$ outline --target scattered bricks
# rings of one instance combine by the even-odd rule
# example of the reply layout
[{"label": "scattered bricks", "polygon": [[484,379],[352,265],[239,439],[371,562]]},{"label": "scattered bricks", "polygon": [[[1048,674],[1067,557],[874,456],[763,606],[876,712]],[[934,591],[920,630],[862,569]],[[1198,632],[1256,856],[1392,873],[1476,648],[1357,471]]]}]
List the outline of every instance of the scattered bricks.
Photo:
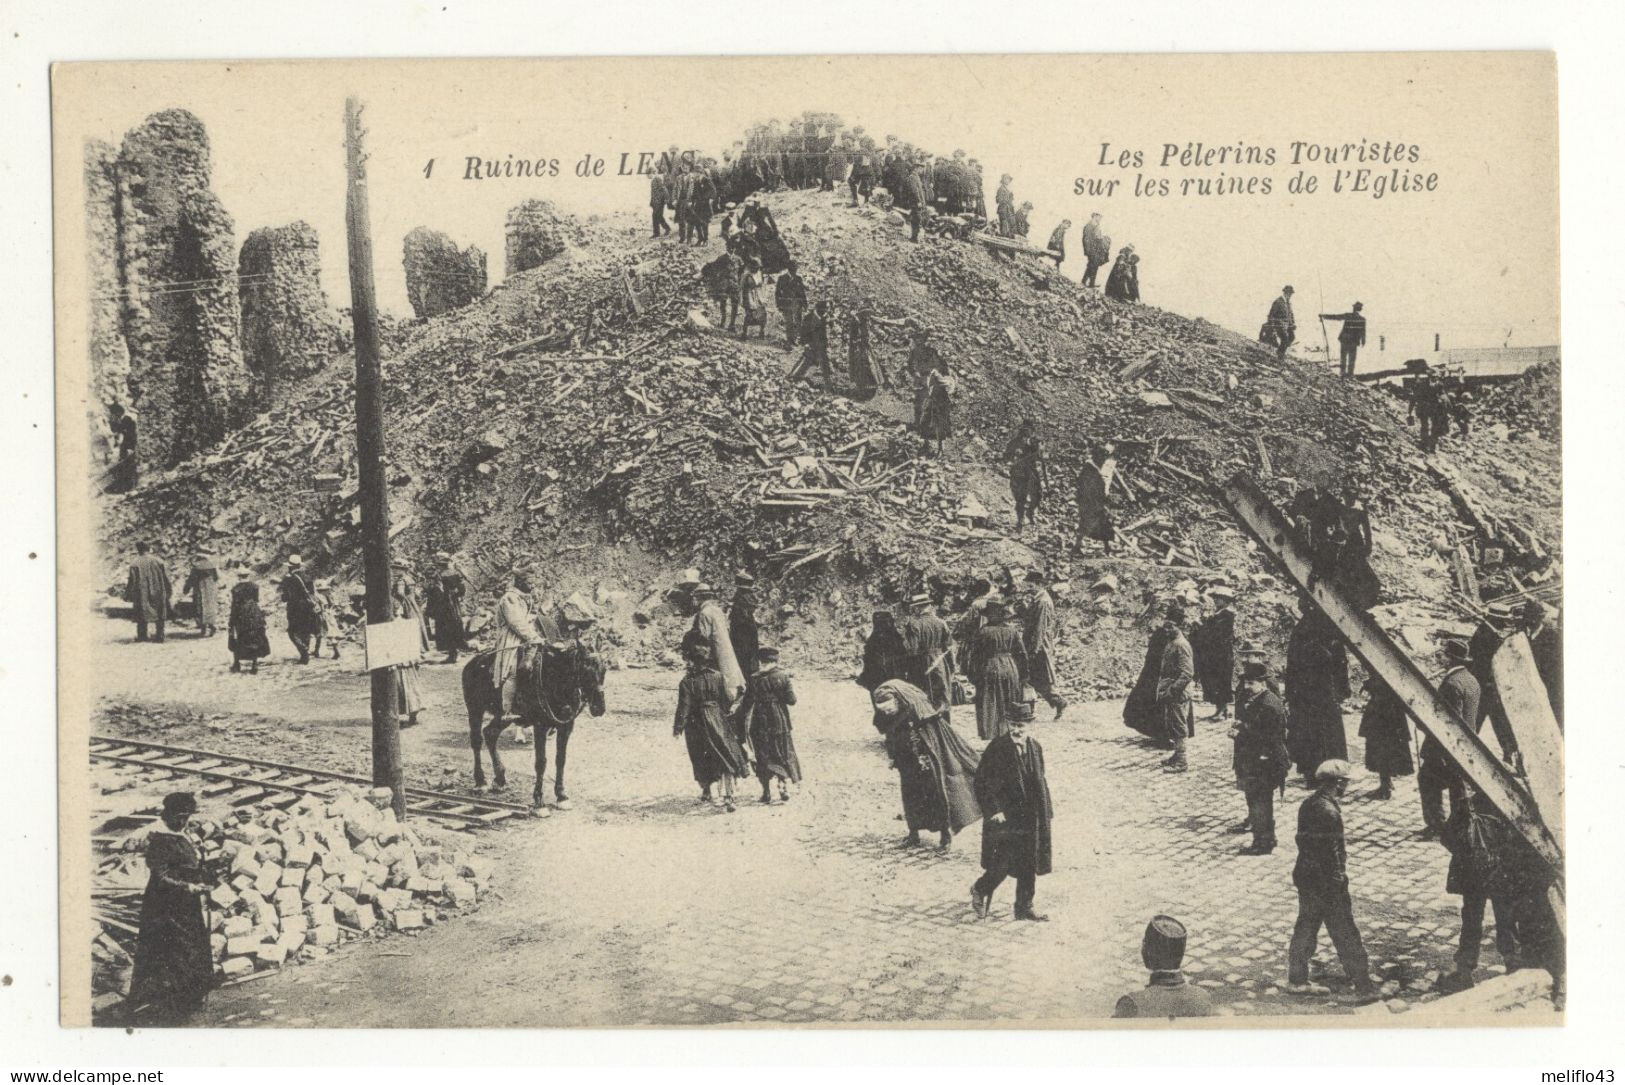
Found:
[{"label": "scattered bricks", "polygon": [[282,952],[284,959],[296,953],[306,943],[306,932],[302,929],[296,933],[285,932],[275,944],[275,948]]},{"label": "scattered bricks", "polygon": [[330,926],[336,921],[335,909],[333,905],[328,903],[314,903],[307,906],[306,915],[309,925],[313,927]]},{"label": "scattered bricks", "polygon": [[340,884],[344,892],[353,894],[359,891],[366,883],[364,868],[358,866],[345,870],[341,877]]},{"label": "scattered bricks", "polygon": [[284,848],[281,842],[275,839],[265,841],[259,845],[258,850],[262,862],[281,865],[285,852]]},{"label": "scattered bricks", "polygon": [[338,930],[336,925],[328,924],[314,927],[307,932],[307,943],[316,946],[328,946],[336,944],[338,937]]},{"label": "scattered bricks", "polygon": [[392,810],[384,810],[380,816],[380,822],[377,828],[376,835],[377,839],[384,844],[388,844],[400,839],[402,828],[396,819]]},{"label": "scattered bricks", "polygon": [[296,898],[291,900],[277,902],[277,910],[279,919],[285,919],[302,915],[303,903],[302,899]]},{"label": "scattered bricks", "polygon": [[375,914],[373,906],[366,903],[351,902],[334,907],[337,920],[350,927],[365,930],[371,928],[375,921]]},{"label": "scattered bricks", "polygon": [[287,959],[288,949],[279,942],[275,943],[263,944],[257,948],[255,955],[260,962],[273,965],[280,965]]},{"label": "scattered bricks", "polygon": [[332,895],[322,884],[313,883],[306,886],[303,892],[304,901],[308,904],[322,903]]},{"label": "scattered bricks", "polygon": [[318,865],[305,868],[304,877],[301,884],[307,888],[311,886],[319,886],[323,884],[326,876],[322,867]]},{"label": "scattered bricks", "polygon": [[366,880],[380,885],[388,879],[388,865],[381,862],[374,861],[367,864],[365,870]]},{"label": "scattered bricks", "polygon": [[299,914],[285,917],[282,922],[281,935],[285,937],[290,934],[297,934],[302,937],[310,925],[303,914]]},{"label": "scattered bricks", "polygon": [[461,879],[449,879],[444,884],[444,891],[451,900],[459,907],[468,907],[476,902],[476,889],[472,882]]},{"label": "scattered bricks", "polygon": [[424,913],[421,909],[411,908],[396,910],[390,914],[391,924],[394,930],[406,930],[422,928],[425,924]]},{"label": "scattered bricks", "polygon": [[375,787],[368,790],[366,794],[367,801],[377,810],[384,811],[391,808],[393,800],[393,793],[389,787]]},{"label": "scattered bricks", "polygon": [[251,955],[256,953],[261,943],[258,933],[253,932],[228,939],[226,951],[229,956],[235,956],[243,954]]},{"label": "scattered bricks", "polygon": [[251,879],[258,875],[259,864],[255,857],[253,847],[241,846],[233,857],[230,869],[231,876],[246,875]]},{"label": "scattered bricks", "polygon": [[340,916],[347,910],[354,910],[359,902],[350,893],[338,892],[333,894],[328,903]]},{"label": "scattered bricks", "polygon": [[211,955],[213,960],[220,961],[225,957],[228,940],[224,935],[216,933],[210,936]]},{"label": "scattered bricks", "polygon": [[478,882],[482,882],[488,879],[492,869],[491,861],[480,856],[470,855],[461,860],[459,872],[463,877],[471,878]]},{"label": "scattered bricks", "polygon": [[218,909],[228,909],[239,899],[238,894],[226,885],[218,885],[210,892],[209,898]]},{"label": "scattered bricks", "polygon": [[254,886],[257,873],[257,867],[254,876],[246,873],[239,874],[232,878],[230,883],[233,889],[240,893],[246,892]]},{"label": "scattered bricks", "polygon": [[222,933],[228,938],[241,936],[250,933],[255,926],[248,916],[237,915],[226,917],[222,927]]},{"label": "scattered bricks", "polygon": [[411,893],[402,888],[392,888],[384,890],[380,895],[378,907],[387,912],[392,912],[411,908],[413,904],[413,897]]},{"label": "scattered bricks", "polygon": [[272,930],[278,929],[280,925],[280,919],[275,907],[271,902],[263,900],[255,900],[253,904],[253,917],[256,927]]},{"label": "scattered bricks", "polygon": [[268,896],[281,884],[282,868],[276,864],[268,862],[262,865],[254,881],[254,887],[261,895]]},{"label": "scattered bricks", "polygon": [[360,839],[354,847],[354,853],[363,860],[370,862],[376,859],[380,852],[379,847],[369,835]]},{"label": "scattered bricks", "polygon": [[289,866],[283,868],[278,883],[280,887],[291,887],[297,889],[303,884],[304,876],[304,869],[300,867]]},{"label": "scattered bricks", "polygon": [[234,956],[227,959],[223,962],[220,969],[223,976],[229,979],[244,976],[253,971],[253,958],[246,956]]},{"label": "scattered bricks", "polygon": [[377,902],[384,891],[376,883],[366,880],[355,894],[355,899],[361,902]]},{"label": "scattered bricks", "polygon": [[441,892],[443,885],[441,881],[428,879],[420,875],[415,875],[406,880],[405,889],[414,894],[431,894]]},{"label": "scattered bricks", "polygon": [[285,865],[289,867],[305,868],[311,865],[315,856],[315,849],[307,844],[298,844],[287,849],[285,861]]}]

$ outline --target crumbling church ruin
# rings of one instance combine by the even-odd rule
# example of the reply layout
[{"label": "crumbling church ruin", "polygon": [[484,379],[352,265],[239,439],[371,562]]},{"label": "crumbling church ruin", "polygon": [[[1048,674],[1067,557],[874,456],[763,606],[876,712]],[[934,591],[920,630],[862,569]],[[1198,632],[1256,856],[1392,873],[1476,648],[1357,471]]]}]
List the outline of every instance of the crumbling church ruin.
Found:
[{"label": "crumbling church ruin", "polygon": [[242,247],[238,265],[245,364],[267,391],[286,381],[315,373],[336,350],[340,335],[339,323],[321,286],[318,233],[308,223],[298,221],[286,226],[253,230]]},{"label": "crumbling church ruin", "polygon": [[487,255],[474,245],[461,250],[447,234],[419,226],[406,235],[403,246],[403,259],[408,297],[416,318],[425,319],[464,306],[484,295],[487,283]]},{"label": "crumbling church ruin", "polygon": [[551,203],[540,199],[530,199],[512,208],[508,214],[505,230],[505,276],[510,276],[542,265],[565,251],[567,233],[571,228],[569,220],[559,215]]}]

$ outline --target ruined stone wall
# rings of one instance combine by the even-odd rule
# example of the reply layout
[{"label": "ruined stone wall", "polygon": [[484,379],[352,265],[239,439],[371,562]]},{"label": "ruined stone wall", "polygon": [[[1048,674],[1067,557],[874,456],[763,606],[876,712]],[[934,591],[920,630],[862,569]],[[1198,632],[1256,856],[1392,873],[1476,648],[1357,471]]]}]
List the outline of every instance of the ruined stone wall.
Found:
[{"label": "ruined stone wall", "polygon": [[286,226],[261,228],[252,232],[243,245],[238,262],[244,362],[262,389],[268,392],[283,382],[315,373],[337,349],[340,338],[338,320],[320,284],[319,238],[314,228],[301,220]]},{"label": "ruined stone wall", "polygon": [[141,418],[141,460],[150,465],[168,465],[216,442],[250,409],[251,384],[241,348],[236,249],[231,218],[209,188],[209,143],[202,123],[187,111],[175,109],[156,113],[126,135],[115,168],[117,188],[112,200],[120,238],[124,337],[129,350],[128,389]]},{"label": "ruined stone wall", "polygon": [[437,315],[466,305],[484,295],[487,283],[487,256],[476,245],[461,250],[447,234],[419,226],[406,235],[403,245],[403,258],[408,296],[416,317],[420,319]]},{"label": "ruined stone wall", "polygon": [[569,220],[557,213],[552,204],[545,200],[531,199],[511,209],[506,220],[505,235],[505,275],[509,276],[540,266],[563,252],[573,228]]},{"label": "ruined stone wall", "polygon": [[123,266],[117,214],[116,150],[109,144],[91,139],[85,146],[84,177],[86,200],[87,256],[87,287],[89,295],[89,353],[91,385],[86,411],[96,457],[106,459],[113,449],[109,413],[112,404],[129,402],[130,357],[123,330]]}]

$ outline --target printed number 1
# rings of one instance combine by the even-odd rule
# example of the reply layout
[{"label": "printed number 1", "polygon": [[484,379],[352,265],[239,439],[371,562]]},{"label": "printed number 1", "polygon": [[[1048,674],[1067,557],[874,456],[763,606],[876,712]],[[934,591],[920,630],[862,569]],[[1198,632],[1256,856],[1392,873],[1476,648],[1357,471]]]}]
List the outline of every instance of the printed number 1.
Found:
[{"label": "printed number 1", "polygon": [[428,161],[423,170],[423,176],[428,180],[431,176],[433,166],[435,162],[435,158],[428,159]]}]

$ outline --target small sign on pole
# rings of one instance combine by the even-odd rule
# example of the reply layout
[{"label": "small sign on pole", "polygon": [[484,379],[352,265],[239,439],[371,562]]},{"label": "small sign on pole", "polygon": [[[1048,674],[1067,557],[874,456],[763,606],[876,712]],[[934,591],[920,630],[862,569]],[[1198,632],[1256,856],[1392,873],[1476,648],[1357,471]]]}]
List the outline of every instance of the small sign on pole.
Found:
[{"label": "small sign on pole", "polygon": [[406,618],[380,623],[368,623],[365,628],[366,668],[369,672],[392,667],[419,663],[423,655],[421,625],[416,619]]}]

